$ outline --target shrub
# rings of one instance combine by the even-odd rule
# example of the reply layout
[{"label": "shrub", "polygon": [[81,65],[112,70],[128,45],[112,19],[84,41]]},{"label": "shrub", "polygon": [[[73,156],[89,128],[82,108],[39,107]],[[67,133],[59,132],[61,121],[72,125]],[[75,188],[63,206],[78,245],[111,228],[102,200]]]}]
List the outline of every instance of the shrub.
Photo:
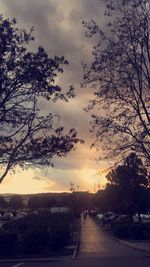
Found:
[{"label": "shrub", "polygon": [[[3,230],[3,234],[8,232],[12,234],[12,229],[17,234],[19,238],[13,240],[16,240],[18,251],[24,254],[41,254],[44,252],[57,251],[62,249],[69,243],[70,239],[70,225],[72,221],[72,217],[70,215],[62,214],[51,214],[48,211],[39,213],[38,215],[33,214],[19,219],[10,221],[5,224],[1,230],[1,233]],[[13,241],[11,240],[7,242],[9,247],[13,246]],[[2,241],[0,239],[0,246],[4,247],[4,251],[7,247],[7,245],[1,245]],[[8,238],[6,238],[6,242]]]},{"label": "shrub", "polygon": [[128,229],[129,234],[130,238],[130,239],[139,240],[149,239],[150,237],[150,227],[148,225],[144,224],[140,224],[136,223],[138,224],[131,224]]},{"label": "shrub", "polygon": [[112,232],[115,237],[120,238],[129,238],[128,228],[128,224],[115,224],[112,228]]},{"label": "shrub", "polygon": [[52,224],[50,229],[50,233],[49,248],[51,251],[55,251],[60,250],[65,246],[67,245],[70,239],[70,228],[69,224],[66,223],[62,221],[62,222],[57,221],[57,223],[55,220],[55,224]]},{"label": "shrub", "polygon": [[150,224],[149,224],[132,223],[128,224],[117,224],[112,227],[112,233],[115,237],[120,238],[124,238],[136,240],[146,240],[150,239]]},{"label": "shrub", "polygon": [[18,237],[16,233],[10,232],[1,232],[0,235],[0,255],[13,255],[11,254],[15,253],[16,248],[17,244],[17,237]]},{"label": "shrub", "polygon": [[25,233],[22,237],[21,252],[23,252],[25,254],[41,254],[43,250],[44,250],[47,245],[47,244],[49,237],[48,232],[34,231],[35,232],[29,230],[29,231]]}]

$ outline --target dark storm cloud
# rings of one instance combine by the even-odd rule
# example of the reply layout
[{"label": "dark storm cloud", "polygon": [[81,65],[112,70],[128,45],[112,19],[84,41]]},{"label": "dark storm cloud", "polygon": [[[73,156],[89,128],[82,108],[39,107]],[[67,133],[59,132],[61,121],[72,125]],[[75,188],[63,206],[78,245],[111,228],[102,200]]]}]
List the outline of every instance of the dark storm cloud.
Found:
[{"label": "dark storm cloud", "polygon": [[[83,111],[83,109],[87,104],[91,94],[90,90],[84,89],[80,89],[80,84],[82,77],[82,72],[81,61],[90,61],[91,55],[91,51],[93,44],[93,40],[87,39],[85,37],[85,30],[82,24],[83,20],[88,21],[92,19],[96,20],[103,27],[105,23],[105,19],[103,15],[104,9],[102,1],[96,0],[42,0],[0,0],[0,7],[4,16],[7,17],[16,17],[19,25],[22,28],[30,29],[33,25],[35,28],[34,32],[35,40],[34,44],[35,48],[41,44],[51,56],[56,55],[61,56],[63,54],[70,64],[65,69],[64,73],[59,80],[62,86],[66,87],[73,83],[75,85],[77,93],[77,97],[67,104],[60,102],[52,105],[48,102],[44,104],[45,110],[49,111],[49,106],[52,111],[61,115],[61,123],[68,129],[74,127],[77,129],[81,138],[85,139],[85,145],[78,146],[77,150],[73,152],[65,158],[57,159],[55,165],[57,169],[68,170],[79,170],[85,165],[92,168],[96,168],[95,155],[89,148],[93,140],[89,134],[89,129],[90,115]],[[62,183],[64,183],[58,175],[56,175],[57,180]],[[62,177],[66,177],[64,173]],[[34,177],[37,179],[38,175]]]},{"label": "dark storm cloud", "polygon": [[90,20],[91,18],[98,19],[103,23],[103,10],[99,1],[99,0],[90,1],[92,0],[83,0],[79,1],[69,0],[70,1],[64,0],[63,1],[57,0],[54,1],[50,0],[6,0],[0,0],[2,4],[6,11],[6,16],[16,17],[21,26],[31,28],[29,27],[35,26],[35,30],[34,34],[37,45],[42,44],[47,50],[47,51],[53,53],[51,54],[64,55],[70,62],[70,66],[68,75],[74,82],[78,80],[81,76],[81,68],[80,66],[81,60],[88,59],[89,55],[89,48],[91,40],[85,40],[84,31],[82,24],[82,20]]},{"label": "dark storm cloud", "polygon": [[[21,27],[29,27],[35,26],[35,32],[34,30],[35,40],[34,44],[39,45],[43,45],[51,54],[64,55],[69,60],[70,64],[66,69],[60,80],[63,87],[73,83],[76,87],[77,93],[77,99],[71,103],[74,105],[74,111],[70,110],[70,105],[65,105],[62,103],[55,104],[52,108],[56,112],[60,111],[64,118],[66,118],[65,124],[70,125],[74,117],[75,125],[79,125],[79,128],[85,128],[83,125],[89,123],[89,116],[83,112],[83,108],[87,105],[88,100],[87,97],[88,93],[87,89],[80,89],[80,82],[82,78],[82,71],[81,62],[82,60],[87,61],[90,57],[91,49],[93,44],[91,40],[85,38],[84,29],[82,25],[82,20],[90,20],[91,18],[99,20],[102,25],[104,21],[102,1],[96,0],[82,0],[78,1],[70,0],[42,0],[0,0],[0,3],[5,11],[5,16],[16,17]],[[49,108],[49,103],[47,103],[47,108]],[[80,116],[81,120],[78,119]]]}]

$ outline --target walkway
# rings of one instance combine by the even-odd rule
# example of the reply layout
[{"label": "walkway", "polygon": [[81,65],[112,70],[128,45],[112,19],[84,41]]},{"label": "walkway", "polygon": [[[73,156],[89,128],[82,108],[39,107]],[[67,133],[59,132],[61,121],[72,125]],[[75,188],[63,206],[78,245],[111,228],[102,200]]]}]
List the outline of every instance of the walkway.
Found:
[{"label": "walkway", "polygon": [[90,218],[85,220],[82,224],[81,233],[81,239],[80,248],[79,252],[78,259],[98,257],[103,258],[108,257],[106,258],[115,257],[119,258],[122,257],[126,257],[124,258],[131,257],[142,257],[147,255],[146,253],[139,251],[136,250],[118,242],[110,237],[106,233],[102,231],[98,225],[91,219]]}]

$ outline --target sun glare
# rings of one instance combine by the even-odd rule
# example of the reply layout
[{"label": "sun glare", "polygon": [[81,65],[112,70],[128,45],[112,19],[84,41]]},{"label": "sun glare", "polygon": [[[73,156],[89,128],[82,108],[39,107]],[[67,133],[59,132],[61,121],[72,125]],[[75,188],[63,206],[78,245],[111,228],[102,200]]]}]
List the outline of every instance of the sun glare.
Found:
[{"label": "sun glare", "polygon": [[52,185],[52,181],[45,179],[41,177],[41,179],[39,178],[35,179],[34,177],[35,175],[34,170],[28,170],[26,171],[18,171],[14,174],[16,175],[8,175],[4,180],[0,186],[0,193],[9,193],[26,194],[44,192],[46,192],[47,191],[43,189]]}]

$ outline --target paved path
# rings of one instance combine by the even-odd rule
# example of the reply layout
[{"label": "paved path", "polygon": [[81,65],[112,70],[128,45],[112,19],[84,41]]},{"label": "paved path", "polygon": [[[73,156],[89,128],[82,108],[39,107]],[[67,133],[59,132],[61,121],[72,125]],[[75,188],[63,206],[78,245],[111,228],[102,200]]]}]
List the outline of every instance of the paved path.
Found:
[{"label": "paved path", "polygon": [[123,244],[121,244],[107,235],[92,219],[87,219],[82,223],[81,236],[80,251],[78,257],[79,259],[86,258],[96,257],[105,258],[128,258],[126,257],[138,258],[146,256],[150,254],[142,252],[143,251],[138,251]]}]

